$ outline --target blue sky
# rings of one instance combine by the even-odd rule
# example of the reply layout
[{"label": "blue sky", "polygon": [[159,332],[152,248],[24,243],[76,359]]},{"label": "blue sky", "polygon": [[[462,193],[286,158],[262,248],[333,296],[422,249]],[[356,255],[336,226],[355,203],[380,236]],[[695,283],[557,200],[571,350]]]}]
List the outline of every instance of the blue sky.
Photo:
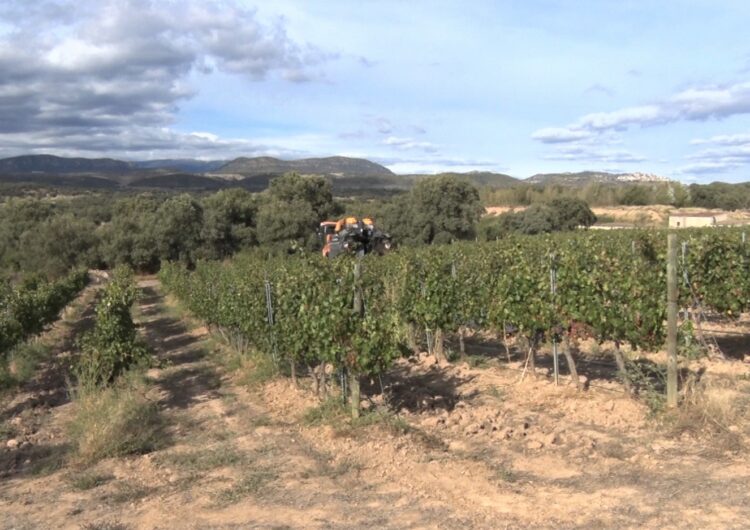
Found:
[{"label": "blue sky", "polygon": [[501,2],[479,1],[234,1],[24,1],[0,0],[0,156],[32,152],[139,159],[174,157],[227,158],[267,154],[289,158],[335,155],[361,156],[383,163],[397,172],[494,170],[525,178],[537,172],[594,170],[650,172],[687,182],[750,181],[750,42],[746,37],[750,14],[750,2],[693,1]]}]

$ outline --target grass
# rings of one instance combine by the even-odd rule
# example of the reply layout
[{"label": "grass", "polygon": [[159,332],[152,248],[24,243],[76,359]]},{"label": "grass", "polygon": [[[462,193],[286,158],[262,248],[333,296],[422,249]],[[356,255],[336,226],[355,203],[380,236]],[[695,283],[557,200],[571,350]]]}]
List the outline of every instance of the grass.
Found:
[{"label": "grass", "polygon": [[347,420],[347,409],[341,398],[337,396],[331,396],[317,406],[307,409],[304,414],[302,419],[303,423],[309,426],[330,425],[338,426]]},{"label": "grass", "polygon": [[486,356],[480,355],[467,355],[465,359],[471,368],[486,368],[489,364],[489,360]]},{"label": "grass", "polygon": [[257,388],[267,382],[272,380],[278,376],[279,372],[277,367],[269,356],[256,353],[250,353],[245,355],[237,354],[241,356],[239,367],[235,370],[238,382],[250,388]]},{"label": "grass", "polygon": [[227,467],[246,462],[247,456],[243,453],[236,451],[233,447],[226,445],[222,445],[212,449],[195,450],[186,452],[175,452],[161,455],[159,459],[160,463],[186,471],[193,473],[203,472],[222,467]]},{"label": "grass", "polygon": [[738,451],[744,448],[743,436],[747,434],[750,417],[750,394],[747,389],[736,383],[730,382],[707,381],[688,391],[677,409],[669,412],[666,418],[671,428],[671,433],[675,435],[686,433],[711,440],[711,448],[718,451]]},{"label": "grass", "polygon": [[253,470],[246,473],[239,481],[229,488],[218,492],[215,496],[216,503],[223,506],[236,503],[249,496],[260,496],[270,483],[278,478],[275,473],[267,469],[262,470]]},{"label": "grass", "polygon": [[75,490],[85,491],[93,489],[105,484],[115,478],[111,475],[92,471],[84,471],[77,473],[73,473],[68,476],[68,481]]},{"label": "grass", "polygon": [[67,461],[69,453],[69,447],[66,443],[58,445],[45,447],[32,447],[32,451],[29,455],[31,462],[29,473],[34,476],[45,476],[56,472],[64,467]]},{"label": "grass", "polygon": [[493,398],[501,401],[505,399],[505,393],[504,389],[496,385],[491,385],[487,388],[486,393],[487,395]]},{"label": "grass", "polygon": [[0,442],[4,442],[15,437],[17,435],[17,431],[15,427],[7,422],[2,422],[4,423],[0,423]]},{"label": "grass", "polygon": [[519,478],[515,472],[509,467],[505,466],[498,466],[493,470],[494,472],[492,478],[498,481],[506,483],[513,483],[517,482]]},{"label": "grass", "polygon": [[362,434],[370,427],[377,426],[397,436],[409,435],[426,448],[444,450],[446,446],[443,440],[417,427],[412,426],[403,418],[389,411],[377,410],[364,412],[359,418],[351,419],[349,415],[349,410],[339,397],[330,397],[319,405],[311,408],[306,411],[302,419],[303,423],[309,426],[329,425],[333,427],[336,436],[345,437],[355,437]]},{"label": "grass", "polygon": [[48,358],[51,350],[50,346],[38,340],[33,340],[28,342],[20,344],[11,350],[4,359],[0,360],[0,388],[14,388],[30,380],[35,374],[39,366],[44,359]]},{"label": "grass", "polygon": [[107,388],[89,387],[79,387],[72,393],[75,406],[75,414],[68,427],[70,438],[74,445],[76,456],[80,463],[92,464],[103,458],[122,455],[147,453],[165,445],[164,422],[156,404],[145,397],[146,385],[142,374],[130,372],[117,380],[113,386]]},{"label": "grass", "polygon": [[345,475],[352,472],[358,472],[363,469],[363,465],[355,459],[349,458],[344,458],[332,464],[329,458],[321,454],[316,454],[314,457],[316,464],[314,468],[304,471],[300,474],[300,478],[305,479],[309,479],[315,477],[326,477],[334,479]]},{"label": "grass", "polygon": [[105,497],[115,503],[120,504],[130,503],[148,496],[152,490],[142,485],[127,481],[125,481],[116,483],[115,491]]},{"label": "grass", "polygon": [[128,530],[131,528],[125,524],[115,520],[105,520],[107,521],[102,521],[90,523],[86,523],[81,526],[81,530]]}]

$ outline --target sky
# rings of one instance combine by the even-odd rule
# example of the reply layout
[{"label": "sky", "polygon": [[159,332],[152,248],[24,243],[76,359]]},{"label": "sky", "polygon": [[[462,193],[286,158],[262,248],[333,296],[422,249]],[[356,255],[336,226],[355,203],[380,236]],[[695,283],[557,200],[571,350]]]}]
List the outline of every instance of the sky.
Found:
[{"label": "sky", "polygon": [[366,0],[119,0],[0,0],[0,157],[39,154],[147,160],[169,158],[229,159],[239,156],[275,156],[287,159],[339,155],[369,158],[399,173],[454,171],[499,171],[524,179],[536,173],[590,170],[653,173],[685,182],[750,181],[750,2],[713,0],[609,1],[520,0],[516,1]]}]

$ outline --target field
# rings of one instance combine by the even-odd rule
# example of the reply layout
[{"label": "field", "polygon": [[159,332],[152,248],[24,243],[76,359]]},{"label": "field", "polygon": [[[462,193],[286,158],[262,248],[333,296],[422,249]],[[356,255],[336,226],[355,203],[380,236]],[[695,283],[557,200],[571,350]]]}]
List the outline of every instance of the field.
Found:
[{"label": "field", "polygon": [[[329,399],[316,397],[313,378],[300,371],[297,384],[269,368],[263,357],[237,353],[237,340],[214,322],[210,330],[154,277],[139,277],[134,315],[138,336],[156,357],[150,367],[101,394],[71,396],[70,367],[80,354],[77,339],[101,317],[93,310],[110,280],[99,273],[36,343],[50,348],[35,377],[3,396],[0,465],[0,526],[4,528],[617,528],[744,528],[750,512],[747,502],[750,381],[750,319],[729,319],[716,312],[705,326],[729,360],[699,356],[681,361],[685,374],[701,374],[697,391],[689,392],[690,379],[683,385],[684,401],[677,413],[663,410],[657,380],[632,378],[637,395],[628,394],[612,359],[613,341],[581,340],[575,358],[583,390],[577,390],[564,370],[559,387],[551,379],[551,353],[547,340],[538,344],[535,367],[529,369],[523,333],[513,331],[505,344],[495,332],[463,332],[464,356],[458,354],[459,335],[446,331],[444,356],[429,355],[422,340],[381,374],[362,377],[360,418],[351,420],[329,372]],[[116,419],[140,402],[140,414],[127,428],[142,435],[134,447],[114,450],[102,445]],[[623,349],[624,356],[642,367],[663,365],[665,352]],[[96,439],[76,437],[76,421],[102,435]]]},{"label": "field", "polygon": [[[710,214],[727,217],[727,224],[741,225],[750,224],[750,214],[743,210],[729,211],[718,209],[694,208],[677,208],[667,205],[627,206],[597,206],[592,208],[593,213],[600,219],[596,226],[606,226],[610,225],[646,227],[667,227],[670,212],[677,212],[681,215]],[[524,210],[525,206],[488,206],[485,211],[490,215],[497,215],[508,212],[516,212]]]}]

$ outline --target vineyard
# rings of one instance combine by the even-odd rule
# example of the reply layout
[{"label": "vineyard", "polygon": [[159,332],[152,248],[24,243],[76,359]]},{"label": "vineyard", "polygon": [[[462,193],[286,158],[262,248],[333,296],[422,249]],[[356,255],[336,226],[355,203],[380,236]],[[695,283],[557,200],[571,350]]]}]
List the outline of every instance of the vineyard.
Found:
[{"label": "vineyard", "polygon": [[[564,351],[572,374],[576,374],[569,346],[582,338],[614,342],[618,365],[624,367],[618,346],[628,343],[632,348],[653,351],[664,345],[666,309],[666,233],[658,231],[623,231],[616,233],[579,233],[538,237],[510,237],[497,242],[399,250],[386,257],[329,261],[310,255],[279,258],[244,256],[229,264],[204,262],[191,271],[177,265],[165,265],[160,276],[164,284],[196,315],[244,351],[250,348],[272,358],[275,363],[313,367],[327,362],[352,374],[371,376],[384,372],[392,362],[425,334],[436,355],[444,355],[443,340],[448,333],[462,335],[467,329],[516,334],[528,348],[527,364],[533,369],[535,351],[546,340],[568,345]],[[750,260],[744,234],[738,230],[700,230],[683,232],[678,271],[681,283],[679,304],[685,315],[713,312],[732,317],[750,309]]]},{"label": "vineyard", "polygon": [[61,280],[50,282],[34,279],[14,287],[8,284],[0,286],[0,357],[6,355],[10,350],[30,337],[40,333],[45,326],[56,320],[60,312],[81,290],[86,285],[88,278],[86,271],[74,271]]},{"label": "vineyard", "polygon": [[[37,282],[4,287],[3,326],[47,345],[31,379],[14,378],[0,411],[0,475],[5,485],[0,511],[8,529],[77,526],[84,528],[240,527],[343,528],[475,528],[710,527],[743,528],[747,519],[747,448],[750,386],[746,362],[726,362],[711,347],[687,348],[688,339],[723,328],[735,341],[734,359],[747,358],[748,266],[745,238],[740,230],[681,231],[677,252],[679,284],[681,404],[665,410],[662,380],[668,306],[667,233],[646,231],[592,232],[400,249],[381,257],[325,259],[302,251],[294,255],[240,254],[231,261],[204,261],[193,267],[164,263],[159,277],[137,276],[126,266],[98,273],[55,324],[45,325],[83,283],[86,275],[72,275],[58,283]],[[554,384],[550,352],[560,347],[562,383],[575,382],[578,363],[580,384]],[[11,366],[22,346],[7,349]]]}]

